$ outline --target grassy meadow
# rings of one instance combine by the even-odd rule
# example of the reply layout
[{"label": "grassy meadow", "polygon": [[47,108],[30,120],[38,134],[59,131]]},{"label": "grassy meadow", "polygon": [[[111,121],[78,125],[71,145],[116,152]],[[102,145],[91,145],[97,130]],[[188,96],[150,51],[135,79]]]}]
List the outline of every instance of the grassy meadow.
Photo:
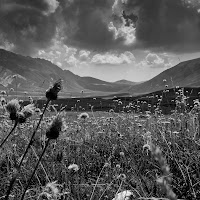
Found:
[{"label": "grassy meadow", "polygon": [[[176,95],[176,108],[171,114],[163,115],[159,107],[164,99],[160,100],[152,112],[148,111],[144,112],[140,105],[129,104],[125,111],[121,110],[117,112],[112,108],[106,112],[94,112],[92,105],[90,112],[85,113],[74,111],[66,111],[65,106],[58,111],[54,108],[50,110],[52,99],[56,103],[56,98],[46,93],[47,100],[42,109],[37,108],[32,100],[27,107],[17,100],[6,102],[1,102],[0,117],[0,199],[55,200],[126,200],[130,199],[143,200],[169,200],[184,199],[189,200],[200,199],[200,152],[200,104],[198,100],[194,101],[191,108],[186,110],[187,102],[181,89]],[[60,90],[52,90],[57,94]]]}]

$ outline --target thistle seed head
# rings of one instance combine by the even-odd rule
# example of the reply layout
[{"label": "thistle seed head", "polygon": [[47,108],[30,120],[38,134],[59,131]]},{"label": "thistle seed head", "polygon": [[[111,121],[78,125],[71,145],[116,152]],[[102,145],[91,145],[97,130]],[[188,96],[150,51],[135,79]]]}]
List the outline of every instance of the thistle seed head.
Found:
[{"label": "thistle seed head", "polygon": [[22,109],[23,115],[24,113],[25,118],[27,118],[31,117],[34,113],[35,108],[34,104],[27,104],[29,105],[23,107],[25,108]]},{"label": "thistle seed head", "polygon": [[59,136],[60,130],[61,132],[62,124],[62,119],[58,114],[55,119],[53,121],[46,133],[46,137],[49,139],[57,139]]},{"label": "thistle seed head", "polygon": [[53,83],[55,84],[46,91],[46,98],[49,100],[56,100],[58,96],[58,92],[61,90],[62,84],[61,79],[60,79],[55,83]]},{"label": "thistle seed head", "polygon": [[17,119],[19,123],[25,123],[26,121],[26,117],[24,113],[22,112],[18,112],[17,115]]},{"label": "thistle seed head", "polygon": [[17,113],[20,109],[20,105],[17,99],[12,99],[14,100],[9,101],[7,105],[6,106],[6,110],[9,112],[10,116],[11,121],[12,120],[16,120],[17,118]]},{"label": "thistle seed head", "polygon": [[13,99],[7,103],[6,108],[9,113],[15,113],[20,110],[20,105],[18,100],[17,99]]}]

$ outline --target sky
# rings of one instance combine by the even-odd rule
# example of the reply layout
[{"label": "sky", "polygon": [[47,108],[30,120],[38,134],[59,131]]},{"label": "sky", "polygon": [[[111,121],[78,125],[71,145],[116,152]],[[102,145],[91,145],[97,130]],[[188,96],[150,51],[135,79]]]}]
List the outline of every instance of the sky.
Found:
[{"label": "sky", "polygon": [[69,70],[78,75],[83,76],[91,76],[103,80],[111,82],[124,79],[136,82],[144,81],[150,79],[163,71],[172,67],[183,61],[200,57],[200,0],[33,0],[0,0],[0,47],[22,55],[43,58],[50,61],[63,69]]}]

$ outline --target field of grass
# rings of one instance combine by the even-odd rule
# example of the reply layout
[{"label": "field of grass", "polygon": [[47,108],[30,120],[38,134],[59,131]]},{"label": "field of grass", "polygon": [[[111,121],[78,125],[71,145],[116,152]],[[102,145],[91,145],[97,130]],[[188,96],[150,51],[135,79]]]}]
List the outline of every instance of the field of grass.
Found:
[{"label": "field of grass", "polygon": [[[30,106],[24,108],[23,104],[19,107],[18,101],[2,103],[0,113],[0,190],[0,199],[19,199],[78,200],[123,200],[134,199],[138,200],[159,199],[171,200],[182,199],[191,200],[200,198],[200,161],[200,115],[199,110],[200,104],[197,100],[190,111],[185,109],[184,94],[177,94],[176,110],[170,115],[163,115],[158,108],[155,112],[142,114],[138,106],[136,112],[116,112],[112,109],[108,112],[92,112],[87,113],[73,112],[68,112],[64,109],[58,112],[52,112],[45,108],[40,110]],[[45,105],[48,107],[48,99]]]}]

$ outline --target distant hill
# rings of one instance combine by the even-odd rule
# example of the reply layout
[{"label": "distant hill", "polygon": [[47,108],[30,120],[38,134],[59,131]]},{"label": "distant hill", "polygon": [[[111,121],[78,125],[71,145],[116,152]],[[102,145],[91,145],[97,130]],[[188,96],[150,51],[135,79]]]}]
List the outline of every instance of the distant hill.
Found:
[{"label": "distant hill", "polygon": [[[127,92],[133,95],[148,93],[156,91],[163,90],[165,87],[165,85],[168,85],[168,88],[177,87],[175,86],[186,87],[200,87],[200,58],[197,59],[191,60],[189,60],[181,63],[171,68],[164,71],[150,80],[137,85],[131,86],[130,88],[122,90],[123,92]],[[166,82],[162,81],[166,78]]]},{"label": "distant hill", "polygon": [[134,82],[123,79],[115,82],[113,83],[117,84],[128,85],[135,85],[140,83],[138,82]]},{"label": "distant hill", "polygon": [[44,59],[27,57],[20,55],[1,49],[0,50],[0,90],[9,90],[12,88],[20,92],[25,92],[34,93],[43,92],[53,83],[60,78],[63,80],[63,94],[72,93],[81,93],[82,90],[84,93],[88,93],[97,95],[108,94],[116,93],[131,86],[131,84],[121,85],[120,84],[103,81],[95,78],[89,77],[81,77],[72,73],[68,70],[63,70],[54,64]]},{"label": "distant hill", "polygon": [[[167,84],[169,89],[176,86],[185,87],[200,87],[200,58],[183,62],[171,68],[166,70],[150,80],[145,82],[138,83],[125,80],[120,80],[112,83],[104,81],[91,77],[81,77],[68,70],[63,70],[51,62],[44,59],[27,57],[20,55],[1,49],[0,50],[0,90],[12,91],[11,89],[20,93],[28,92],[30,94],[39,94],[43,95],[47,88],[60,78],[63,80],[62,96],[107,96],[127,94],[128,95],[138,95],[163,90]],[[166,78],[166,82],[162,81]]]}]

